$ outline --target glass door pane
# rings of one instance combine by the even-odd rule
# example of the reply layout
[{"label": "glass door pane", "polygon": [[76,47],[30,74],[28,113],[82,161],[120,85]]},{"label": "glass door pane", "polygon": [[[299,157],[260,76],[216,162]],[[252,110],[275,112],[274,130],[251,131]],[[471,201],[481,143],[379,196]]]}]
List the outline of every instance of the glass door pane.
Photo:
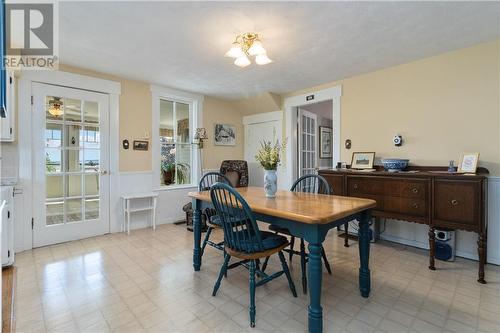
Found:
[{"label": "glass door pane", "polygon": [[98,103],[60,96],[46,96],[45,125],[45,149],[46,197],[46,225],[56,225],[91,220],[99,218],[100,146],[100,134],[99,107]]}]

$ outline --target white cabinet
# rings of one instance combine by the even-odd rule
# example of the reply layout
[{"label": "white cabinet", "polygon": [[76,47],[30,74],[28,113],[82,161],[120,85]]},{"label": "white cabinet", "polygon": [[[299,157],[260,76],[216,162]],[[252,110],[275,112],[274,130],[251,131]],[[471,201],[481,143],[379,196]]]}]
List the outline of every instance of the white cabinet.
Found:
[{"label": "white cabinet", "polygon": [[13,72],[9,71],[7,73],[7,103],[6,118],[0,118],[0,141],[7,142],[13,142],[15,137],[15,101],[15,77]]},{"label": "white cabinet", "polygon": [[2,266],[11,266],[14,262],[14,204],[13,200],[14,188],[13,186],[1,186],[0,198],[0,202],[5,202],[5,205],[2,211],[1,224],[1,254]]}]

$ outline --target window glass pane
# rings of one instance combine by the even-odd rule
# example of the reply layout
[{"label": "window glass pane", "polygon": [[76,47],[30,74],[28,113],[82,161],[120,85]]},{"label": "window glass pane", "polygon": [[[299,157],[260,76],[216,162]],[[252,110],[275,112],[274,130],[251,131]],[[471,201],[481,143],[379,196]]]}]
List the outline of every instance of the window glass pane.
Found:
[{"label": "window glass pane", "polygon": [[99,194],[99,175],[100,174],[97,173],[93,174],[87,174],[84,176],[85,180],[85,194],[86,196],[97,195]]},{"label": "window glass pane", "polygon": [[58,148],[62,147],[62,128],[63,130],[62,124],[48,123],[46,124],[45,137],[45,141],[46,139],[45,146],[47,147]]},{"label": "window glass pane", "polygon": [[66,221],[69,222],[73,222],[82,221],[82,200],[83,199],[80,198],[76,199],[66,199],[65,203],[66,209]]},{"label": "window glass pane", "polygon": [[46,173],[57,173],[61,172],[62,168],[62,150],[57,148],[45,148],[45,159]]},{"label": "window glass pane", "polygon": [[84,101],[84,122],[89,123],[99,123],[99,114],[98,103],[94,102]]},{"label": "window glass pane", "polygon": [[159,133],[161,142],[173,142],[174,131],[173,122],[173,114],[174,102],[165,100],[160,100],[160,124]]},{"label": "window glass pane", "polygon": [[191,183],[191,144],[176,144],[176,184],[187,184]]},{"label": "window glass pane", "polygon": [[99,198],[97,197],[95,198],[86,198],[85,203],[85,218],[86,220],[90,220],[99,218]]},{"label": "window glass pane", "polygon": [[53,202],[47,202],[46,205],[46,225],[51,225],[60,224],[64,223],[64,218],[63,201],[61,198],[61,200]]},{"label": "window glass pane", "polygon": [[64,143],[66,147],[73,148],[83,147],[83,135],[82,126],[80,125],[68,124],[64,126],[66,131],[65,134],[65,141]]},{"label": "window glass pane", "polygon": [[64,196],[63,189],[63,176],[46,176],[46,196],[48,199],[55,198],[61,198]]},{"label": "window glass pane", "polygon": [[46,119],[49,120],[57,120],[62,121],[63,119],[64,107],[64,103],[62,98],[61,97],[51,96],[46,96],[45,103],[46,115]]},{"label": "window glass pane", "polygon": [[85,166],[84,164],[85,170],[85,172],[98,172],[100,167],[100,150],[96,149],[85,149],[84,152]]},{"label": "window glass pane", "polygon": [[81,101],[77,99],[66,98],[64,101],[65,101],[64,109],[65,117],[65,121],[81,122],[82,121],[81,116],[82,118],[81,111]]},{"label": "window glass pane", "polygon": [[66,160],[65,167],[68,172],[82,172],[83,156],[83,151],[81,150],[66,150]]},{"label": "window glass pane", "polygon": [[175,145],[171,144],[163,143],[161,146],[161,185],[170,185],[175,183],[175,158],[176,152]]},{"label": "window glass pane", "polygon": [[85,126],[84,131],[83,131],[81,140],[83,143],[85,148],[91,148],[98,149],[100,146],[100,131],[99,127],[93,126]]},{"label": "window glass pane", "polygon": [[72,197],[77,197],[75,196],[81,197],[82,195],[82,190],[81,186],[82,176],[80,175],[66,175],[66,177],[67,196]]},{"label": "window glass pane", "polygon": [[182,103],[176,103],[176,111],[177,133],[177,142],[186,143],[190,143],[189,117],[189,105]]}]

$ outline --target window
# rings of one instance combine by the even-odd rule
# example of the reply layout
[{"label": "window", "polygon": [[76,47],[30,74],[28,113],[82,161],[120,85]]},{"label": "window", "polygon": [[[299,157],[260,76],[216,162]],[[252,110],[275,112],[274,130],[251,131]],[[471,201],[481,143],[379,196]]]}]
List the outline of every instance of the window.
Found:
[{"label": "window", "polygon": [[159,140],[160,144],[160,181],[162,186],[183,185],[192,183],[193,176],[192,163],[193,151],[191,143],[192,131],[191,124],[192,104],[178,101],[160,98]]}]

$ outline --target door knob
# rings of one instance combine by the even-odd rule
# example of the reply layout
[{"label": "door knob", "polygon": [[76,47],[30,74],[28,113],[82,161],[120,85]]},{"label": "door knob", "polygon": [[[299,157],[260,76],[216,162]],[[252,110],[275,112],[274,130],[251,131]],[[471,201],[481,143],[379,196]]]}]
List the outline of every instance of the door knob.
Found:
[{"label": "door knob", "polygon": [[101,170],[100,173],[102,175],[107,175],[108,173],[108,171],[106,170]]}]

